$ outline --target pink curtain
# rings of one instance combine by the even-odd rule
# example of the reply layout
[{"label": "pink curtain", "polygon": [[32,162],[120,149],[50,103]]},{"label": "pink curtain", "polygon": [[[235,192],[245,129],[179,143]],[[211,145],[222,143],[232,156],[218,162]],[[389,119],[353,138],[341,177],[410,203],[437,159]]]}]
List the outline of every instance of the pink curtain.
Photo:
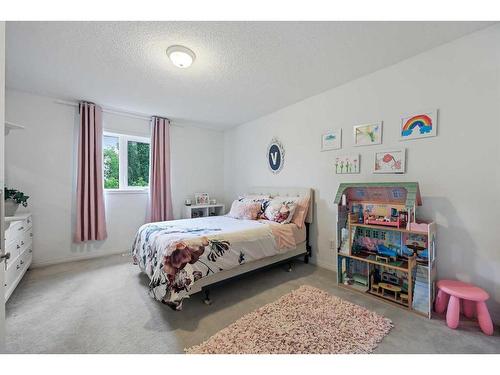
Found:
[{"label": "pink curtain", "polygon": [[107,237],[105,216],[103,183],[102,160],[102,109],[94,104],[85,102],[81,102],[79,106],[80,120],[78,155],[78,167],[77,188],[76,221],[75,242],[81,242],[95,240],[103,240]]},{"label": "pink curtain", "polygon": [[150,221],[154,222],[172,220],[173,218],[171,195],[170,172],[170,121],[164,118],[152,117],[151,157],[150,182]]}]

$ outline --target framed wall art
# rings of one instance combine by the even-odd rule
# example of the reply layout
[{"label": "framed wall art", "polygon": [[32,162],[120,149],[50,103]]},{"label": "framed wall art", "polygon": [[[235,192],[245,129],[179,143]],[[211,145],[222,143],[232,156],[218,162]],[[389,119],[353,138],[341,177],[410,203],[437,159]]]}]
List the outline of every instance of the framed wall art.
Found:
[{"label": "framed wall art", "polygon": [[281,142],[277,138],[273,138],[270,143],[267,149],[267,160],[270,171],[275,174],[279,173],[282,169],[284,164],[284,159],[285,153],[284,148]]},{"label": "framed wall art", "polygon": [[347,155],[336,156],[334,167],[335,165],[335,174],[355,174],[360,173],[360,154],[349,154]]},{"label": "framed wall art", "polygon": [[425,111],[403,116],[401,119],[400,130],[400,141],[430,137],[433,137],[437,135],[437,124],[438,116],[437,118],[438,109]]},{"label": "framed wall art", "polygon": [[198,205],[202,205],[209,204],[209,194],[207,193],[195,193],[195,204]]},{"label": "framed wall art", "polygon": [[343,146],[341,145],[342,139],[342,129],[337,129],[339,130],[330,130],[322,134],[321,143],[321,151],[326,151],[339,149]]},{"label": "framed wall art", "polygon": [[396,149],[398,150],[379,151],[375,152],[373,173],[391,173],[400,174],[405,173],[406,165],[406,149]]},{"label": "framed wall art", "polygon": [[382,144],[382,132],[383,122],[376,122],[378,123],[373,123],[354,126],[353,130],[354,140],[354,146],[364,146]]}]

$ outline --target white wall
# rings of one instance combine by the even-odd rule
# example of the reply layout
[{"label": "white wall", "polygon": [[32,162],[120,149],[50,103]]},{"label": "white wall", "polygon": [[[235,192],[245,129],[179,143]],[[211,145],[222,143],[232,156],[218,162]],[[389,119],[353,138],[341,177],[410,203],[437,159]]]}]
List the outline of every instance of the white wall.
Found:
[{"label": "white wall", "polygon": [[[4,100],[5,82],[5,21],[0,21],[0,188],[3,189],[4,177],[4,124],[5,104]],[[5,305],[2,298],[0,305],[0,353],[5,353]],[[5,274],[4,267],[4,263],[0,261],[0,296],[4,296],[4,280]],[[0,201],[0,233],[3,232],[3,198]],[[4,249],[3,236],[0,240],[1,248]]]},{"label": "white wall", "polygon": [[[30,196],[28,210],[33,213],[34,225],[34,266],[129,251],[135,232],[145,222],[148,194],[105,194],[108,240],[82,245],[72,244],[74,225],[76,170],[76,150],[78,114],[76,108],[55,103],[54,99],[7,89],[6,98],[6,118],[10,121],[24,125],[27,129],[11,131],[6,140],[6,182],[8,186],[20,189]],[[172,177],[172,197],[175,217],[180,218],[183,200],[198,191],[205,191],[216,197],[223,194],[223,136],[220,132],[187,126],[171,126]],[[149,136],[149,122],[104,112],[103,121],[106,130],[139,135]]]},{"label": "white wall", "polygon": [[[500,232],[497,227],[500,210],[500,115],[500,27],[496,26],[450,43],[344,85],[328,91],[236,128],[225,133],[225,190],[227,203],[250,186],[305,186],[314,188],[316,192],[315,222],[312,229],[314,261],[323,267],[334,268],[334,252],[330,248],[330,241],[334,236],[336,210],[333,201],[339,183],[354,181],[419,181],[423,197],[423,206],[420,211],[420,217],[435,220],[438,224],[438,278],[456,278],[477,283],[491,294],[489,305],[496,321],[500,321]],[[438,137],[399,143],[398,135],[400,115],[429,108],[439,108]],[[370,170],[374,151],[394,147],[407,147],[407,173],[403,175],[373,175]],[[352,125],[378,120],[384,120],[383,144],[379,146],[352,147]],[[277,136],[284,145],[286,154],[284,168],[279,175],[272,175],[267,168],[266,149],[273,136]],[[334,156],[352,152],[361,153],[362,173],[358,175],[335,175],[333,167]],[[320,135],[329,128],[343,128],[343,150],[320,152]]]}]

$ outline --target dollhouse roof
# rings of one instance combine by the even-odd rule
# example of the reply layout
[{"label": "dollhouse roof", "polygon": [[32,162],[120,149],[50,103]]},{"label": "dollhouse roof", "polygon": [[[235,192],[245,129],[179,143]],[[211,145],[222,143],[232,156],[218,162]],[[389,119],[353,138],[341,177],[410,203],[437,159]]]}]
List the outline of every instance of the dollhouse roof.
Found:
[{"label": "dollhouse roof", "polygon": [[399,204],[404,204],[407,208],[412,208],[417,205],[422,205],[421,195],[420,194],[418,182],[376,182],[372,183],[340,183],[334,202],[336,204],[340,204],[342,195],[346,194],[348,201],[362,201],[381,202]]}]

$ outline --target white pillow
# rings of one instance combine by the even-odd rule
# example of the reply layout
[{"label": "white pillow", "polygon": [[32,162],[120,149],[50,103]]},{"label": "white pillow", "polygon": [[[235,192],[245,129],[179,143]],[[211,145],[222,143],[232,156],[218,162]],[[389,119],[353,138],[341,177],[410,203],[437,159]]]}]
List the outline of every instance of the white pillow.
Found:
[{"label": "white pillow", "polygon": [[254,195],[245,195],[239,196],[238,200],[241,202],[247,203],[251,202],[252,203],[259,203],[261,206],[260,211],[257,216],[258,219],[263,218],[265,209],[271,199],[269,195],[258,195],[252,194]]},{"label": "white pillow", "polygon": [[232,204],[230,211],[227,216],[238,219],[255,220],[257,219],[261,209],[261,204],[257,202],[242,202],[235,199]]}]

